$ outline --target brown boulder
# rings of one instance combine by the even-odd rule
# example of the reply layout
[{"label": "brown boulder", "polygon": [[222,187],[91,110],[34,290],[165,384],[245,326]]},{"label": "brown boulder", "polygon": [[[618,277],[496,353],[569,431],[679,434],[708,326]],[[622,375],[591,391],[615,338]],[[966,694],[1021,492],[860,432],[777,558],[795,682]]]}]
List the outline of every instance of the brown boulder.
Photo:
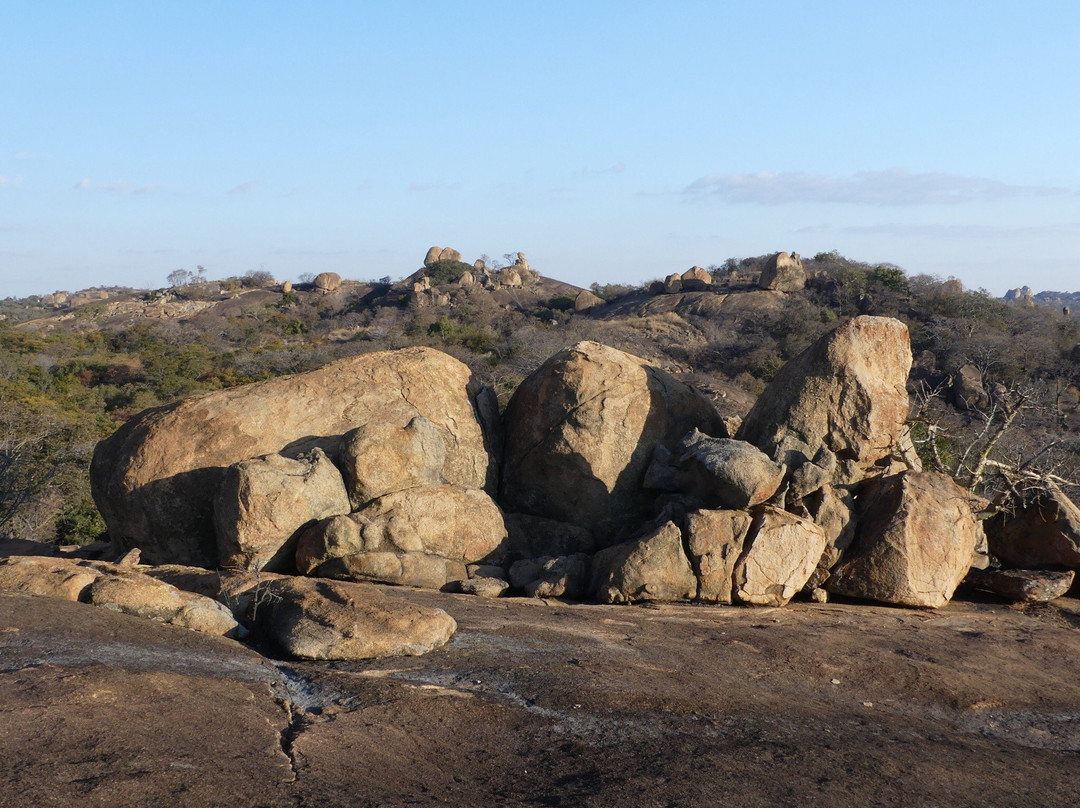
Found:
[{"label": "brown boulder", "polygon": [[449,580],[465,578],[464,565],[505,554],[507,533],[501,510],[484,491],[445,485],[436,485],[407,489],[381,497],[359,512],[322,521],[306,530],[299,539],[296,558],[297,569],[306,574],[314,573],[340,578],[350,577],[434,588],[440,588]]},{"label": "brown boulder", "polygon": [[798,253],[789,254],[785,252],[780,252],[769,257],[760,275],[759,284],[761,289],[786,292],[796,291],[805,288],[807,276]]},{"label": "brown boulder", "polygon": [[229,467],[214,502],[214,515],[220,566],[235,569],[241,568],[287,572],[293,569],[293,559],[298,533],[314,521],[349,512],[350,505],[341,474],[321,449],[316,447],[309,455],[294,460],[275,454],[247,460]]},{"label": "brown boulder", "polygon": [[341,285],[341,278],[339,274],[334,272],[323,272],[316,276],[313,284],[315,289],[320,292],[326,294],[338,290]]},{"label": "brown boulder", "polygon": [[368,423],[392,423],[402,428],[418,415],[428,418],[442,434],[448,456],[443,471],[448,482],[479,489],[494,481],[495,468],[476,414],[482,396],[465,364],[430,348],[411,348],[398,351],[373,353],[335,362],[315,371],[217,392],[140,413],[98,444],[91,467],[91,488],[114,543],[122,549],[140,546],[148,563],[185,563],[216,567],[218,560],[211,505],[229,465],[257,456],[278,453],[292,455],[321,445],[333,457],[343,434]]},{"label": "brown boulder", "polygon": [[423,264],[425,267],[429,267],[438,262],[443,248],[436,246],[431,246],[427,252],[424,259]]},{"label": "brown boulder", "polygon": [[410,487],[444,483],[443,470],[446,460],[446,447],[441,433],[430,420],[418,415],[402,428],[393,423],[377,422],[366,424],[345,434],[342,444],[341,462],[349,499],[355,509],[378,497]]},{"label": "brown boulder", "polygon": [[462,256],[460,252],[452,248],[447,247],[440,250],[438,261],[450,261],[461,262]]},{"label": "brown boulder", "polygon": [[521,384],[507,407],[502,495],[504,507],[586,527],[596,533],[616,533],[638,524],[650,505],[640,489],[655,446],[662,444],[670,446],[695,426],[707,433],[722,434],[723,424],[711,403],[700,393],[639,358],[595,342],[582,342],[553,356]]},{"label": "brown boulder", "polygon": [[87,594],[87,600],[92,605],[192,630],[225,636],[236,636],[239,631],[238,623],[230,610],[217,601],[205,596],[183,591],[172,585],[140,573],[102,575],[92,583]]},{"label": "brown boulder", "polygon": [[[770,460],[768,456],[752,445],[743,441],[723,438],[713,438],[694,429],[674,447],[669,464],[672,470],[670,482],[677,489],[708,508],[742,509],[765,502],[776,493],[784,479],[785,469]],[[649,476],[655,478],[654,468],[650,467]]]},{"label": "brown boulder", "polygon": [[1017,508],[996,515],[984,523],[990,553],[1000,559],[1006,566],[1024,569],[1080,569],[1080,508],[1074,503],[1053,482],[1047,482],[1041,488],[1029,492]]},{"label": "brown boulder", "polygon": [[299,578],[284,578],[271,583],[268,588],[271,605],[267,629],[268,635],[292,656],[307,659],[363,659],[410,655],[418,656],[446,644],[457,628],[455,621],[441,609],[419,606],[393,597],[367,585]]},{"label": "brown boulder", "polygon": [[976,410],[986,407],[989,403],[989,397],[983,384],[982,374],[977,367],[971,364],[965,364],[954,373],[951,380],[950,391],[953,402],[958,408],[966,410]]},{"label": "brown boulder", "polygon": [[588,290],[583,290],[575,297],[574,306],[575,311],[586,311],[598,306],[603,305],[605,301],[594,293]]},{"label": "brown boulder", "polygon": [[326,560],[312,572],[317,577],[349,581],[368,582],[441,590],[450,582],[459,582],[468,578],[466,567],[462,562],[427,553],[386,550],[362,552]]},{"label": "brown boulder", "polygon": [[597,601],[603,603],[629,603],[645,601],[678,601],[693,599],[697,592],[697,580],[683,549],[682,532],[674,522],[668,521],[647,535],[636,540],[613,546],[599,552],[593,558],[591,588]]},{"label": "brown boulder", "polygon": [[783,606],[802,589],[815,569],[825,547],[826,539],[823,529],[811,521],[771,506],[761,506],[755,510],[743,553],[736,563],[733,573],[733,600],[751,605]]},{"label": "brown boulder", "polygon": [[907,606],[936,608],[946,603],[969,570],[978,539],[977,524],[972,514],[967,493],[950,478],[939,472],[907,472],[867,481],[860,495],[855,539],[825,585],[828,592]]},{"label": "brown boulder", "polygon": [[681,274],[681,290],[686,292],[695,291],[703,291],[709,289],[712,284],[712,276],[708,271],[699,266],[695,266]]},{"label": "brown boulder", "polygon": [[1075,571],[1071,570],[1060,572],[1037,570],[1010,570],[978,571],[974,570],[968,575],[967,582],[979,589],[990,592],[1015,602],[1049,602],[1065,595],[1072,586],[1075,576]]},{"label": "brown boulder", "polygon": [[859,316],[840,325],[782,367],[747,415],[736,437],[754,444],[777,461],[796,467],[806,460],[815,457],[823,445],[840,460],[833,482],[855,482],[874,469],[875,464],[890,457],[901,437],[908,410],[906,383],[912,359],[907,325],[892,318]]},{"label": "brown boulder", "polygon": [[23,557],[0,559],[0,592],[29,594],[72,601],[80,601],[90,585],[101,576],[100,572],[67,559],[27,556]]},{"label": "brown boulder", "polygon": [[730,510],[699,510],[688,514],[686,520],[687,547],[698,582],[697,596],[700,600],[717,603],[732,603],[732,598],[735,566],[743,551],[745,540],[751,525],[751,516],[744,511]]}]

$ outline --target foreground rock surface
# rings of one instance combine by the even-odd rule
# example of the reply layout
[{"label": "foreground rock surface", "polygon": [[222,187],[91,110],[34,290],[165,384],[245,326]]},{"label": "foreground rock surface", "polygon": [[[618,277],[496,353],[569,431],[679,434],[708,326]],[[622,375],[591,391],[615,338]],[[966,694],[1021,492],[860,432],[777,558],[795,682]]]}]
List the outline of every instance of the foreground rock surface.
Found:
[{"label": "foreground rock surface", "polygon": [[459,636],[433,655],[380,662],[274,665],[233,641],[185,632],[112,612],[44,598],[0,596],[0,686],[5,694],[0,742],[0,804],[13,808],[53,805],[292,808],[296,806],[537,805],[539,799],[569,805],[715,806],[717,782],[747,805],[870,805],[898,808],[920,805],[1059,808],[1080,802],[1077,659],[1080,655],[1080,603],[1069,598],[1026,613],[1001,606],[957,601],[937,613],[852,604],[804,605],[769,611],[677,605],[642,608],[586,606],[401,591],[413,604],[447,609],[459,624]]},{"label": "foreground rock surface", "polygon": [[92,492],[115,544],[124,550],[139,545],[148,563],[191,563],[212,567],[219,562],[211,508],[227,467],[253,457],[277,453],[290,455],[319,446],[334,456],[342,435],[364,424],[387,423],[403,428],[419,415],[429,419],[443,439],[447,456],[442,472],[446,482],[474,488],[494,486],[496,461],[489,455],[477,413],[479,389],[472,383],[470,369],[448,355],[425,347],[368,354],[331,363],[315,371],[222,391],[142,412],[97,446],[91,469]]}]

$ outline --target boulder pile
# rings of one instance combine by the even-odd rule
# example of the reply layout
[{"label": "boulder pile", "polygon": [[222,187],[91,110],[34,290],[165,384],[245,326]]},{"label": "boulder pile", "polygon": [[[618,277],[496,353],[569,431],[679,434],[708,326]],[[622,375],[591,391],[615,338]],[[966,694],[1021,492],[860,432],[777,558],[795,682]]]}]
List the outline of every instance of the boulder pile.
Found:
[{"label": "boulder pile", "polygon": [[[554,355],[522,383],[500,417],[493,393],[476,383],[466,365],[433,349],[413,348],[341,360],[316,371],[215,393],[141,413],[96,447],[91,487],[118,554],[136,548],[154,565],[189,565],[219,572],[204,594],[244,606],[233,612],[248,620],[258,597],[237,598],[222,581],[240,576],[271,582],[258,591],[276,620],[272,634],[285,649],[302,656],[413,653],[442,644],[453,630],[448,616],[401,612],[364,590],[363,583],[407,585],[496,597],[508,593],[619,603],[673,601],[782,606],[798,595],[820,602],[835,594],[913,607],[940,608],[968,574],[985,537],[969,493],[943,474],[923,471],[905,429],[911,352],[907,326],[893,319],[862,316],[844,322],[782,368],[733,435],[706,397],[648,362],[597,342],[581,342]],[[973,583],[1025,598],[1044,597],[1072,583],[1055,572],[1080,568],[1080,510],[1052,486],[986,526],[990,550],[1006,567],[1046,568],[1042,577],[984,574]],[[48,573],[49,586],[121,602],[123,584],[99,585],[81,570]],[[382,646],[370,634],[377,625],[397,626],[394,641]],[[349,603],[360,604],[356,625],[348,626]]]}]

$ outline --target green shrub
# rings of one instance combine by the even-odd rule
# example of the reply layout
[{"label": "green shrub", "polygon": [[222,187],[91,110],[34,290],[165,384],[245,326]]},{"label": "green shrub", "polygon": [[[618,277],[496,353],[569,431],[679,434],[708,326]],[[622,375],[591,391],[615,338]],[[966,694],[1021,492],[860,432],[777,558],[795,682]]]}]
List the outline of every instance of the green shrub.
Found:
[{"label": "green shrub", "polygon": [[427,275],[432,285],[437,286],[453,282],[459,279],[465,271],[470,271],[474,268],[470,265],[460,261],[448,260],[443,260],[433,263],[427,270]]},{"label": "green shrub", "polygon": [[99,539],[107,533],[105,522],[91,499],[84,497],[66,505],[55,519],[55,535],[57,544],[85,544]]}]

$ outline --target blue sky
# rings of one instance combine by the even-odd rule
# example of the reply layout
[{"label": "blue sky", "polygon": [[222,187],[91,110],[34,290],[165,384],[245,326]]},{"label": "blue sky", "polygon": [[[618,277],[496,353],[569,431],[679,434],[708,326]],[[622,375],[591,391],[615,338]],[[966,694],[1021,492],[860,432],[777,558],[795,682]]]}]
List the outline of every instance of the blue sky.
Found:
[{"label": "blue sky", "polygon": [[577,284],[641,281],[726,259],[785,250],[808,254],[835,249],[858,260],[895,262],[909,272],[953,276],[999,295],[1013,286],[1080,290],[1080,5],[1073,2],[910,2],[879,7],[863,2],[589,2],[205,3],[7,1],[0,8],[0,298],[99,285],[164,286],[169,271],[203,265],[211,278],[263,269],[282,280],[327,270],[362,279],[412,273],[431,244],[458,248],[467,259],[522,250],[540,272]]}]

